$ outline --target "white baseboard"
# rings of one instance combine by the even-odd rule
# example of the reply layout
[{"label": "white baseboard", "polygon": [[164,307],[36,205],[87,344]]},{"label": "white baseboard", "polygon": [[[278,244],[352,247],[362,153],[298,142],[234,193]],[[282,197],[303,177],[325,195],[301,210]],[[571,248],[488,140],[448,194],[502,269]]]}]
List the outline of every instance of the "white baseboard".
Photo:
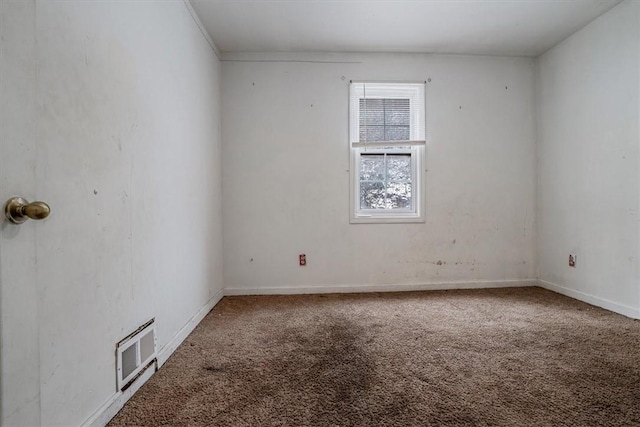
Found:
[{"label": "white baseboard", "polygon": [[587,303],[596,306],[615,312],[634,319],[640,319],[640,309],[614,302],[598,297],[562,286],[554,283],[538,279],[538,286]]},{"label": "white baseboard", "polygon": [[220,289],[176,334],[165,346],[158,351],[158,363],[160,368],[166,362],[171,355],[211,310],[224,296],[224,290]]},{"label": "white baseboard", "polygon": [[515,279],[513,280],[483,281],[463,282],[441,282],[410,284],[361,285],[340,285],[318,286],[288,287],[253,288],[225,287],[225,296],[240,295],[280,295],[303,294],[342,293],[390,292],[397,292],[433,290],[474,289],[535,286],[538,284],[536,279]]},{"label": "white baseboard", "polygon": [[[133,383],[132,385],[123,392],[118,392],[113,395],[92,415],[81,425],[84,427],[103,427],[121,410],[124,405],[143,384],[155,373],[156,369],[150,367],[143,372]],[[157,368],[161,367],[176,349],[211,310],[222,298],[224,295],[222,288],[193,316],[189,320],[158,353],[157,360]]]},{"label": "white baseboard", "polygon": [[117,392],[90,417],[81,425],[84,427],[103,427],[114,417],[131,397],[155,372],[156,368],[152,366],[143,371],[142,373],[132,384],[129,388],[122,392]]}]

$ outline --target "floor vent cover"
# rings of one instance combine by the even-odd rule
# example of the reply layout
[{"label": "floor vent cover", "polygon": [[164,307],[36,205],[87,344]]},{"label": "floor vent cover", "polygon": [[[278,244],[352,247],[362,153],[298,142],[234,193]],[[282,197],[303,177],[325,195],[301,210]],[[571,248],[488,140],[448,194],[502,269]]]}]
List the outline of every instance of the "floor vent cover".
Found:
[{"label": "floor vent cover", "polygon": [[147,368],[156,362],[156,342],[155,319],[153,319],[144,324],[131,334],[126,337],[116,345],[117,386],[118,390],[124,390]]}]

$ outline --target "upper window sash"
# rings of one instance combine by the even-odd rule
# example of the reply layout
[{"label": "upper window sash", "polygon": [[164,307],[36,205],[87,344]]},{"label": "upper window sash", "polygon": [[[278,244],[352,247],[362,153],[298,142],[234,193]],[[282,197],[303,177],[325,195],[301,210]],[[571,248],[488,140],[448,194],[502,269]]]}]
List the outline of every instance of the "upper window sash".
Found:
[{"label": "upper window sash", "polygon": [[[352,148],[367,147],[377,147],[420,145],[425,145],[425,83],[385,83],[351,82],[350,87],[350,141]],[[360,132],[361,104],[362,99],[408,99],[410,104],[410,126],[409,139],[405,140],[383,141],[373,141],[361,140]]]}]

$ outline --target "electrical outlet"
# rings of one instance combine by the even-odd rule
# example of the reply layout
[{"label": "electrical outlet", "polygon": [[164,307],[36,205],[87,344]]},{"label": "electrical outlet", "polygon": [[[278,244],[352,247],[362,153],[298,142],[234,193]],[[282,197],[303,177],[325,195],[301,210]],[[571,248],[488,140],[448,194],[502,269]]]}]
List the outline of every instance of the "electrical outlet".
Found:
[{"label": "electrical outlet", "polygon": [[306,266],[306,255],[304,254],[300,254],[299,257],[299,265],[302,266]]},{"label": "electrical outlet", "polygon": [[576,254],[569,254],[569,256],[568,263],[570,267],[576,267],[577,258]]}]

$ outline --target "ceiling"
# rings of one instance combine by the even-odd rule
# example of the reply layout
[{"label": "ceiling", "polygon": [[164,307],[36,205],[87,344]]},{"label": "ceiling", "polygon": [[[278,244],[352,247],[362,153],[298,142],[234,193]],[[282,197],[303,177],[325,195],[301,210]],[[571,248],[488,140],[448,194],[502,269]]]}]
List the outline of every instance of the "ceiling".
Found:
[{"label": "ceiling", "polygon": [[357,0],[190,0],[193,6],[217,47],[222,53],[231,52],[415,52],[521,56],[536,57],[621,1],[621,0],[424,0],[369,1]]}]

